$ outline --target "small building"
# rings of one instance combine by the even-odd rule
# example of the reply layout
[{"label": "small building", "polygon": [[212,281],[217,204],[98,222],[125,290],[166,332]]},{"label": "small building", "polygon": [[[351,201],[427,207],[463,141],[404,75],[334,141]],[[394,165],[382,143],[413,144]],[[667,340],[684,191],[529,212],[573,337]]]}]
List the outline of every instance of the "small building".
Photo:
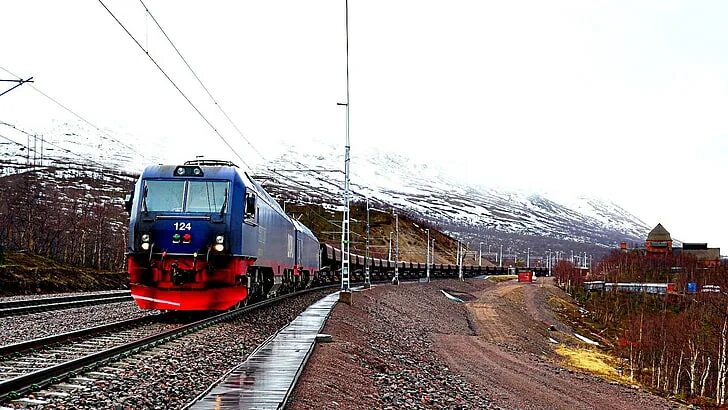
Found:
[{"label": "small building", "polygon": [[667,254],[672,253],[672,246],[673,242],[670,234],[659,222],[656,227],[649,233],[645,243],[645,247],[648,254]]},{"label": "small building", "polygon": [[715,267],[721,264],[720,248],[709,248],[707,243],[682,243],[682,247],[677,247],[673,248],[673,241],[669,232],[659,223],[649,233],[645,242],[645,247],[631,247],[625,242],[620,242],[619,247],[620,251],[624,253],[631,252],[637,252],[644,255],[666,255],[678,256],[684,253],[694,256],[703,267]]},{"label": "small building", "polygon": [[[720,248],[709,248],[707,243],[683,243],[681,252],[695,256],[698,261],[702,263],[706,267],[720,266]],[[676,251],[680,250],[676,247]]]}]

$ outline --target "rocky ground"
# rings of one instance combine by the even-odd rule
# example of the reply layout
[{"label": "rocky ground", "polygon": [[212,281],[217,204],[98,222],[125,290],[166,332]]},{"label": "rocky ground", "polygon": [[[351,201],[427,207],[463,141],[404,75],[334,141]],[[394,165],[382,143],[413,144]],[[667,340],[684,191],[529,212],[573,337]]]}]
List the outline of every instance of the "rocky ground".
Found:
[{"label": "rocky ground", "polygon": [[[550,283],[522,284],[511,281],[496,284],[487,280],[451,281],[420,284],[405,284],[398,286],[380,286],[354,295],[354,305],[337,304],[323,332],[333,334],[333,343],[317,345],[299,381],[290,404],[291,409],[448,408],[566,409],[600,408],[623,409],[646,408],[675,408],[679,406],[639,389],[569,368],[555,351],[556,346],[577,345],[569,327],[559,321],[547,302],[553,296],[566,297]],[[445,289],[467,303],[456,303],[445,298],[440,289]]]},{"label": "rocky ground", "polygon": [[124,272],[100,272],[96,270],[76,267],[61,264],[44,257],[24,252],[6,252],[3,259],[0,263],[0,296],[33,295],[72,292],[102,291],[124,289],[128,289],[128,274]]}]

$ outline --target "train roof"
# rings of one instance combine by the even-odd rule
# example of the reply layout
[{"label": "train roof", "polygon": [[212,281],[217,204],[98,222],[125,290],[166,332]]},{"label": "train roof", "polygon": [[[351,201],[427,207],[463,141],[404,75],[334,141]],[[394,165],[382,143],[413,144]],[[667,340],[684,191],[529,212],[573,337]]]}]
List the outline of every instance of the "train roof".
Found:
[{"label": "train roof", "polygon": [[152,165],[146,167],[142,174],[142,178],[164,178],[187,177],[192,175],[176,175],[175,172],[179,167],[198,167],[203,173],[201,178],[231,180],[235,178],[235,176],[240,174],[239,170],[235,167],[229,166],[209,166],[187,165],[158,165]]},{"label": "train roof", "polygon": [[314,238],[316,238],[316,237],[310,229],[306,226],[297,220],[292,218],[294,224],[297,230],[298,230]]}]

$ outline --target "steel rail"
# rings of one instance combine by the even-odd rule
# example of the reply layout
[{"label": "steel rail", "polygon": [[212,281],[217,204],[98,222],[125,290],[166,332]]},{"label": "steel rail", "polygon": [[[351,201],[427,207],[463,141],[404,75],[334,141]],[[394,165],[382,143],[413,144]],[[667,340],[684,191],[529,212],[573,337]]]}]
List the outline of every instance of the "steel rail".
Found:
[{"label": "steel rail", "polygon": [[130,295],[130,290],[119,290],[117,291],[111,291],[100,293],[93,293],[63,296],[58,296],[44,297],[33,299],[12,300],[0,301],[0,309],[34,305],[39,304],[76,301],[101,298],[105,297],[124,296]]},{"label": "steel rail", "polygon": [[46,298],[0,302],[0,317],[7,316],[13,316],[30,313],[65,309],[85,306],[115,303],[133,300],[129,291],[121,291],[107,294],[96,294]]},{"label": "steel rail", "polygon": [[101,333],[120,328],[125,328],[130,326],[144,324],[153,320],[158,319],[162,315],[150,315],[132,319],[130,319],[73,331],[6,345],[0,347],[0,358],[14,353],[18,353],[52,345],[55,344],[81,338],[82,337]]}]

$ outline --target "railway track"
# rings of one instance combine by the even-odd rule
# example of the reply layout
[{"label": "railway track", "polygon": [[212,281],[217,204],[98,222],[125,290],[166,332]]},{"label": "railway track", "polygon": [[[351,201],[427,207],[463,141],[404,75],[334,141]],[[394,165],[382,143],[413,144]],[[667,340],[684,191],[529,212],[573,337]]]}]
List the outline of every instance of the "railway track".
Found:
[{"label": "railway track", "polygon": [[133,340],[138,339],[147,334],[153,333],[155,328],[166,326],[158,320],[164,315],[156,315],[132,319],[32,340],[8,345],[0,347],[0,383],[17,377],[60,364]]},{"label": "railway track", "polygon": [[99,293],[80,295],[19,300],[0,302],[0,317],[11,316],[47,311],[66,309],[84,306],[115,303],[133,300],[129,291],[114,291],[116,292]]},{"label": "railway track", "polygon": [[[189,323],[159,328],[154,331],[138,331],[154,321],[154,316],[106,325],[106,329],[85,329],[81,331],[34,340],[0,348],[0,402],[15,399],[48,385],[57,383],[69,377],[103,367],[153,347],[168,343],[178,338],[205,328],[231,319],[241,314],[274,304],[291,297],[338,286],[319,287],[280,296]],[[38,348],[49,343],[54,344],[45,348]]]}]

